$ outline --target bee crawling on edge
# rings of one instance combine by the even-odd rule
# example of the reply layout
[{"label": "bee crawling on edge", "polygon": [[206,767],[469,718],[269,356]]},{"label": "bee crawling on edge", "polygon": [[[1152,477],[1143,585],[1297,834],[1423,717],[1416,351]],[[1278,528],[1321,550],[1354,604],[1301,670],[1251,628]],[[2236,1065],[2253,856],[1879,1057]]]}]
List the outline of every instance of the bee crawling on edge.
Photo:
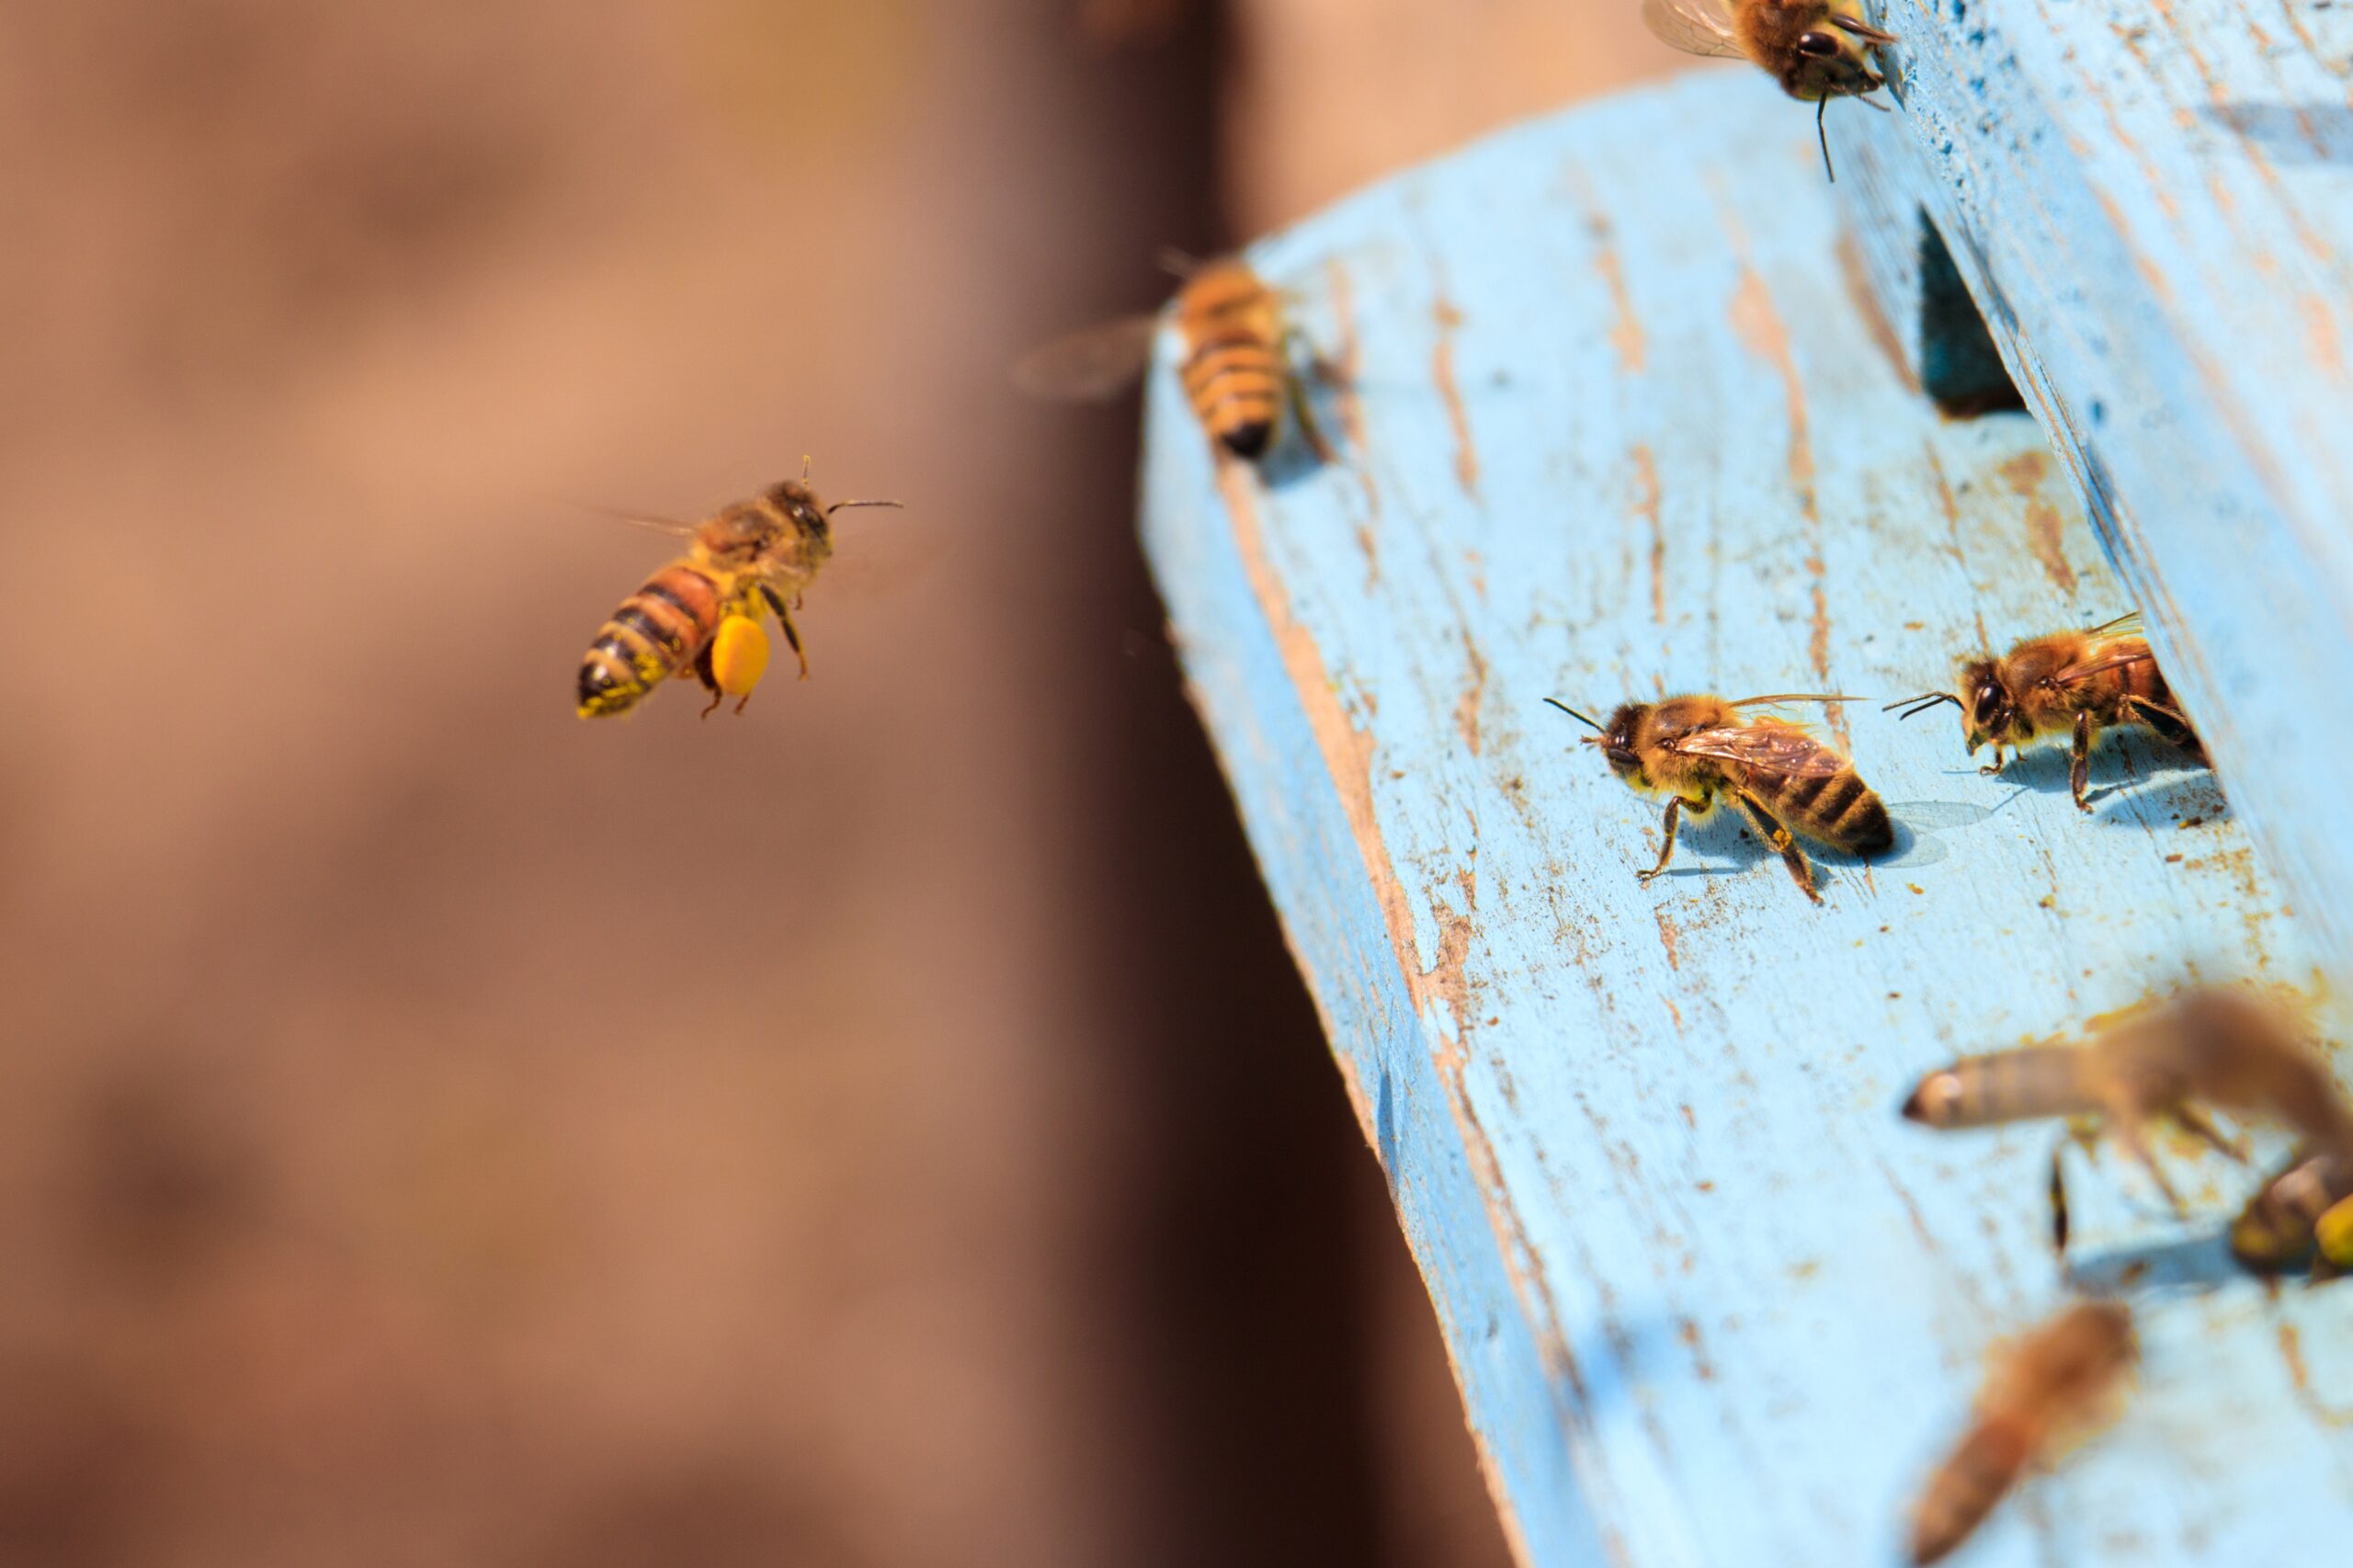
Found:
[{"label": "bee crawling on edge", "polygon": [[[1185,347],[1180,371],[1187,398],[1208,435],[1231,455],[1254,461],[1272,451],[1283,432],[1286,411],[1322,462],[1334,456],[1313,416],[1296,356],[1302,335],[1289,321],[1282,295],[1239,258],[1189,266],[1171,310]],[[1102,324],[1050,342],[1024,357],[1014,368],[1015,382],[1031,395],[1060,401],[1104,401],[1120,394],[1142,375],[1161,317],[1147,313]],[[1318,358],[1320,371],[1334,373]]]},{"label": "bee crawling on edge", "polygon": [[1790,97],[1817,103],[1817,129],[1826,173],[1835,181],[1822,119],[1832,97],[1852,97],[1868,103],[1866,95],[1886,85],[1884,77],[1874,68],[1869,51],[1898,43],[1896,37],[1866,22],[1858,0],[1645,0],[1642,15],[1649,31],[1671,47],[1699,56],[1747,59],[1774,76]]},{"label": "bee crawling on edge", "polygon": [[2274,1273],[2309,1265],[2314,1280],[2353,1271],[2353,1153],[2317,1151],[2308,1144],[2301,1146],[2248,1201],[2231,1230],[2231,1251],[2241,1264],[2260,1273]]},{"label": "bee crawling on edge", "polygon": [[1929,1479],[1913,1510],[1907,1542],[1907,1561],[1923,1568],[1949,1555],[1976,1529],[2031,1464],[2046,1462],[2115,1416],[2139,1354],[2131,1317],[2126,1306],[2111,1301],[2079,1301],[1994,1352],[1964,1437]]},{"label": "bee crawling on edge", "polygon": [[583,658],[577,679],[577,711],[583,719],[616,715],[637,706],[666,678],[695,676],[711,692],[705,718],[732,695],[740,712],[766,669],[769,649],[761,617],[773,611],[806,676],[806,655],[791,615],[803,591],[833,552],[831,515],[848,507],[899,506],[895,500],[846,500],[824,505],[810,486],[806,459],[801,480],[779,483],[749,499],[731,504],[697,526],[640,518],[646,526],[689,539],[687,553],[657,570],[604,624]]},{"label": "bee crawling on edge", "polygon": [[1885,808],[1845,756],[1794,723],[1770,717],[1747,719],[1739,709],[1781,703],[1853,700],[1834,695],[1780,694],[1731,700],[1702,695],[1673,697],[1654,704],[1623,703],[1604,725],[1552,698],[1546,701],[1597,732],[1585,744],[1598,745],[1613,774],[1639,793],[1668,795],[1658,863],[1638,876],[1645,884],[1665,872],[1673,854],[1680,813],[1704,815],[1728,796],[1763,840],[1778,852],[1801,890],[1814,903],[1821,902],[1811,864],[1794,839],[1799,835],[1860,857],[1880,854],[1893,846],[1894,834]]},{"label": "bee crawling on edge", "polygon": [[2063,1253],[2070,1231],[2063,1160],[2067,1144],[2110,1132],[2151,1177],[2177,1214],[2184,1208],[2147,1141],[2145,1125],[2165,1119],[2235,1161],[2245,1156],[2208,1118],[2202,1105],[2279,1121],[2316,1149],[2353,1155],[2353,1117],[2319,1059],[2280,1009],[2240,990],[2211,985],[2189,991],[2164,1005],[2118,1020],[2080,1046],[2044,1044],[1965,1058],[1924,1076],[1901,1108],[1904,1118],[1944,1131],[2057,1117],[2076,1122],[2054,1145],[2048,1177],[2054,1247]]},{"label": "bee crawling on edge", "polygon": [[2100,731],[2119,727],[2147,728],[2201,765],[2207,760],[2201,744],[2170,690],[2133,612],[2094,628],[2022,640],[2004,656],[1973,658],[1962,664],[1957,690],[1925,693],[1887,706],[1907,719],[1948,701],[1960,709],[1969,754],[1988,744],[1994,747],[1994,761],[1980,771],[1997,776],[2005,767],[2005,747],[2020,751],[2042,737],[2072,734],[2071,789],[2076,805],[2086,812],[2089,755]]}]

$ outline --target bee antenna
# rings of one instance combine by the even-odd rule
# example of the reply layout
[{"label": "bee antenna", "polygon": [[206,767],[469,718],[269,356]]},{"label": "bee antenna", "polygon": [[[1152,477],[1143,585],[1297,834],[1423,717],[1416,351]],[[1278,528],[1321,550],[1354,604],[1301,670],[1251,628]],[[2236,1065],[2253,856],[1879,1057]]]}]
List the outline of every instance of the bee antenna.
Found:
[{"label": "bee antenna", "polygon": [[1830,183],[1835,184],[1836,176],[1826,141],[1826,128],[1824,124],[1828,97],[1826,94],[1817,100],[1817,131],[1826,174]]},{"label": "bee antenna", "polygon": [[1555,699],[1547,697],[1543,701],[1584,723],[1597,732],[1600,732],[1603,727],[1585,714]]},{"label": "bee antenna", "polygon": [[1901,720],[1906,720],[1942,703],[1949,702],[1958,708],[1961,705],[1958,697],[1949,692],[1934,692],[1905,699],[1884,706],[1881,711],[1893,711],[1898,709],[1907,710],[1899,715]]},{"label": "bee antenna", "polygon": [[904,502],[889,499],[847,499],[832,503],[826,507],[827,516],[843,509],[865,507],[882,507],[895,509],[904,509]]}]

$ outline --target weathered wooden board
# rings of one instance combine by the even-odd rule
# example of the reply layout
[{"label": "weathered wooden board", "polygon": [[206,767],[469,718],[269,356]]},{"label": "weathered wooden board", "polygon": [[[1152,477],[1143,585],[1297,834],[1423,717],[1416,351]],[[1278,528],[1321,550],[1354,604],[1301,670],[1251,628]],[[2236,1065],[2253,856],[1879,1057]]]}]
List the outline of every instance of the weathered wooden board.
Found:
[{"label": "weathered wooden board", "polygon": [[2353,965],[2353,835],[2341,831],[2335,737],[2353,724],[2353,445],[2345,433],[2353,398],[2353,6],[2320,0],[1891,0],[1881,20],[1904,41],[1889,58],[1899,116],[1832,110],[1833,142],[1875,273],[1893,301],[1905,294],[1897,251],[1926,212],[1937,224],[2029,405],[2046,427],[2233,786],[2234,803],[2338,973]]},{"label": "weathered wooden board", "polygon": [[[1745,71],[1713,73],[1531,126],[1377,188],[1253,253],[1353,382],[1324,405],[1344,462],[1219,468],[1180,400],[1165,342],[1149,395],[1144,528],[1201,712],[1433,1295],[1506,1521],[1529,1563],[1824,1564],[1891,1561],[1914,1486],[1957,1427],[1988,1344],[2060,1301],[2040,1186],[2047,1132],[1938,1138],[1893,1110],[1915,1075],[1951,1055],[2053,1033],[2199,971],[2320,990],[2316,957],[2211,778],[2132,744],[2102,754],[2092,815],[2074,810],[2055,753],[1989,781],[1964,755],[1950,710],[1907,725],[1858,703],[1831,718],[1906,828],[1891,863],[1836,865],[1819,910],[1727,818],[1687,832],[1675,873],[1643,888],[1659,812],[1616,784],[1545,696],[1597,706],[1660,691],[1835,689],[1893,698],[1944,682],[1956,652],[2130,608],[2035,421],[2021,414],[1946,422],[1915,391],[1838,231],[1806,113]],[[2219,1236],[2250,1177],[2210,1162],[2178,1167],[2200,1208],[2185,1225],[2111,1159],[2075,1167],[2085,1274],[2133,1284],[2148,1353],[2144,1390],[2120,1428],[1996,1518],[1971,1562],[2142,1564],[2328,1561],[2353,1508],[2353,1287],[2270,1292],[2230,1269]]]}]

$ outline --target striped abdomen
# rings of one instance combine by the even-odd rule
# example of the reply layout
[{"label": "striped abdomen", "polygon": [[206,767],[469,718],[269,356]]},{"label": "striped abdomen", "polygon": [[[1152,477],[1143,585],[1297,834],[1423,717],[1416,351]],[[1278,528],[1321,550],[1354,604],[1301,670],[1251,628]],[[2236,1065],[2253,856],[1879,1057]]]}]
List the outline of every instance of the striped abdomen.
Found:
[{"label": "striped abdomen", "polygon": [[2014,1484],[2037,1444],[2033,1423],[1996,1415],[1977,1425],[1932,1478],[1914,1511],[1908,1561],[1923,1565],[1938,1562],[1968,1538]]},{"label": "striped abdomen", "polygon": [[722,585],[709,571],[688,560],[679,560],[659,571],[624,602],[602,628],[584,657],[578,676],[578,712],[585,718],[625,712],[667,678],[688,666],[717,629],[725,604]]},{"label": "striped abdomen", "polygon": [[2028,1046],[2000,1052],[1963,1058],[1924,1079],[1902,1110],[1908,1119],[1943,1129],[1986,1126],[2027,1119],[2089,1114],[2104,1108],[2095,1082],[2093,1054],[2088,1049],[2064,1046]]},{"label": "striped abdomen", "polygon": [[1256,458],[1267,449],[1278,425],[1289,371],[1281,359],[1278,305],[1274,294],[1245,266],[1227,262],[1205,269],[1186,287],[1179,298],[1179,319],[1188,349],[1180,372],[1187,397],[1211,437],[1240,457]]},{"label": "striped abdomen", "polygon": [[1883,804],[1851,767],[1842,767],[1836,773],[1807,776],[1751,770],[1750,787],[1781,822],[1801,835],[1847,853],[1864,856],[1881,854],[1893,846],[1893,826]]},{"label": "striped abdomen", "polygon": [[[2121,696],[2130,696],[2175,713],[2181,710],[2153,655],[2124,665],[2114,672]],[[2136,712],[2128,709],[2122,716],[2129,722],[2143,722],[2165,739],[2203,759],[2202,744],[2187,722],[2176,723],[2149,719],[2145,709]],[[2145,641],[2132,638],[2121,645],[2118,652],[2147,651]]]}]

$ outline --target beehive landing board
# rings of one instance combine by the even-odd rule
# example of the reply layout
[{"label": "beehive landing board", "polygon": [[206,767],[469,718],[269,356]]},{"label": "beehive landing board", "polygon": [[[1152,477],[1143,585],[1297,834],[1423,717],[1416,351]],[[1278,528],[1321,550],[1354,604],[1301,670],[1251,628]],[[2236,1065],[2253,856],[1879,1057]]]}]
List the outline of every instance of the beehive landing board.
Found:
[{"label": "beehive landing board", "polygon": [[[1914,1076],[1954,1055],[2057,1033],[2200,972],[2319,991],[2313,957],[2211,777],[2130,743],[2097,758],[2091,815],[2072,806],[2059,753],[1981,778],[1948,708],[1906,725],[1861,702],[1828,715],[1904,827],[1898,854],[1874,868],[1835,862],[1818,910],[1726,815],[1686,834],[1672,874],[1645,888],[1660,810],[1618,785],[1547,695],[1591,708],[1674,691],[1839,690],[1889,699],[1943,683],[1956,652],[2130,608],[2036,424],[2023,414],[1945,422],[1908,385],[1838,231],[1806,115],[1751,72],[1709,73],[1526,128],[1379,187],[1253,252],[1353,390],[1321,400],[1338,464],[1217,465],[1179,395],[1165,335],[1149,394],[1144,528],[1195,696],[1433,1297],[1506,1525],[1529,1563],[1825,1564],[1892,1562],[1915,1485],[1958,1429],[1989,1344],[2052,1312],[2065,1289],[2046,1241],[2045,1131],[1938,1137],[1893,1113]],[[2327,1561],[2353,1508],[2353,1286],[2270,1291],[2228,1267],[2222,1230],[2252,1178],[2215,1160],[2175,1159],[2194,1213],[2181,1223],[2112,1155],[2073,1166],[2084,1277],[2131,1288],[2147,1349],[2143,1388],[2120,1426],[1996,1516],[1970,1561],[2127,1564]]]}]

